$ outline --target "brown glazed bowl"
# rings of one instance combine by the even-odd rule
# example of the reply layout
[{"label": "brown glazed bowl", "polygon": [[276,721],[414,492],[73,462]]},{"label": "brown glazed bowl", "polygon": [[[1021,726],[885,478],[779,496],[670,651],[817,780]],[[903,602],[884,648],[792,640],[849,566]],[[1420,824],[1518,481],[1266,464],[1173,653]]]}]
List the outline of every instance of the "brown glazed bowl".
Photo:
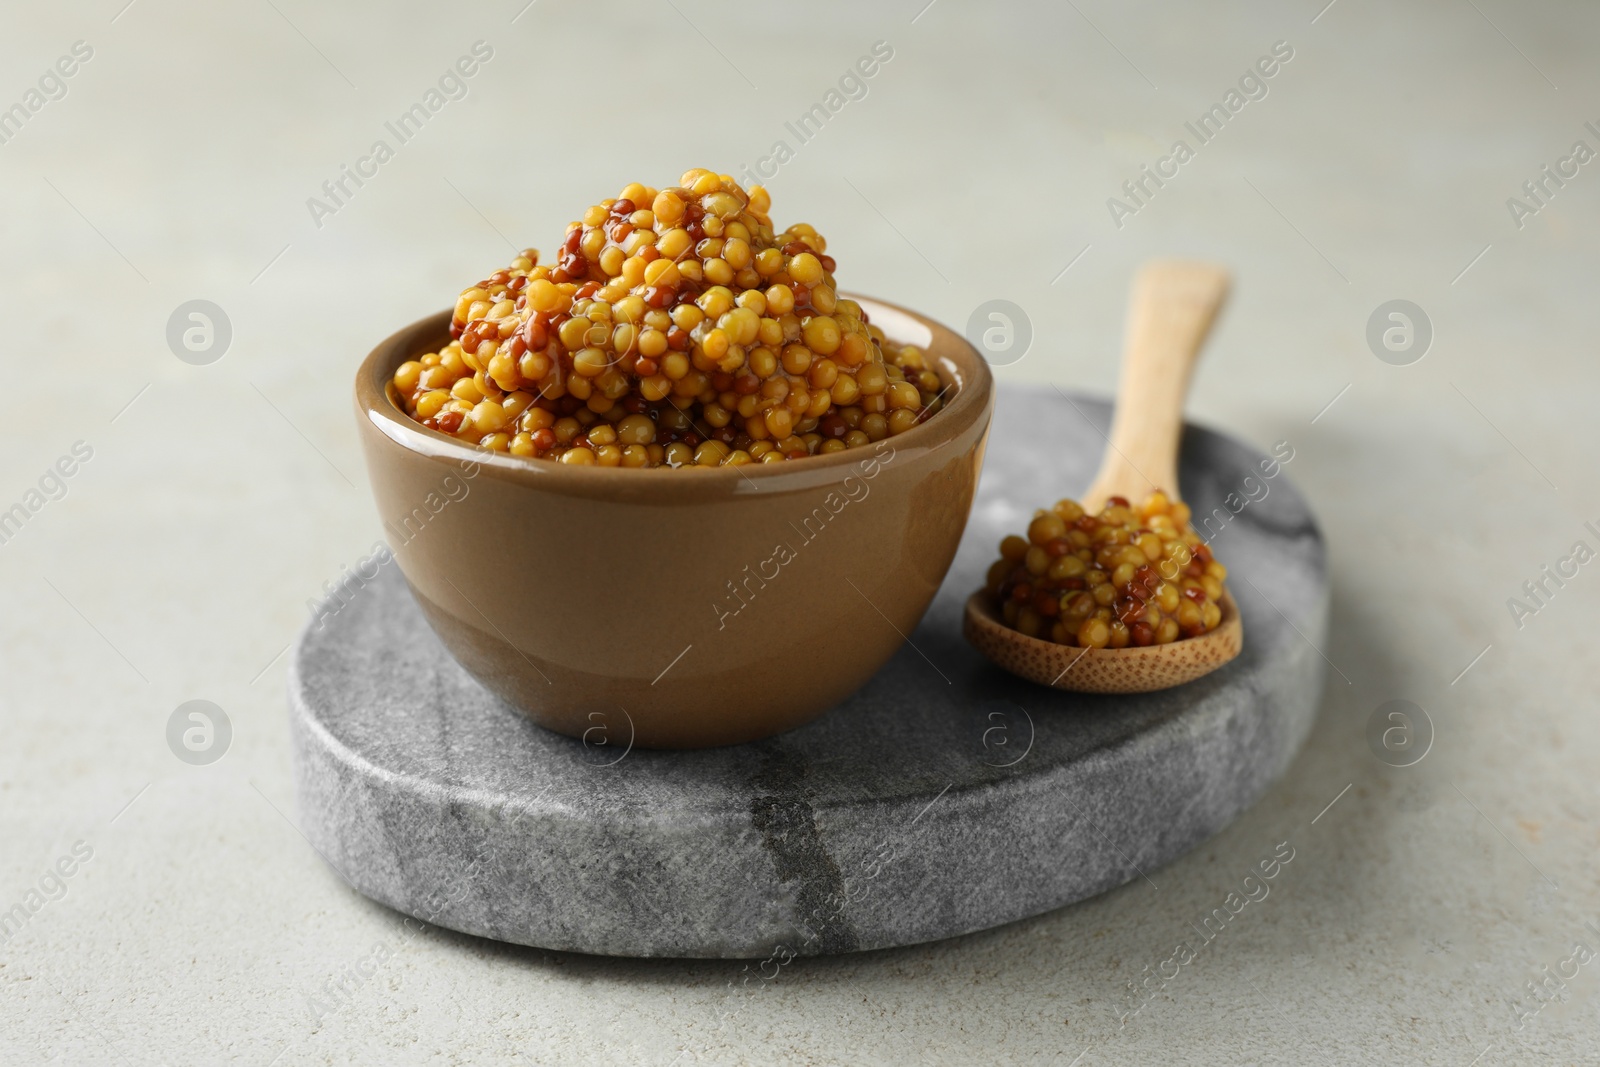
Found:
[{"label": "brown glazed bowl", "polygon": [[863,448],[782,463],[686,470],[579,467],[488,452],[419,425],[395,403],[389,385],[398,364],[448,343],[449,312],[425,318],[384,340],[361,364],[355,385],[358,422],[376,502],[397,562],[430,624],[459,663],[487,688],[547,728],[572,736],[654,748],[702,748],[766,738],[819,716],[865,683],[898,649],[930,603],[952,560],[972,504],[992,411],[992,379],[984,358],[960,336],[921,315],[878,301],[853,296],[888,337],[920,346],[953,395],[940,413],[903,434]]}]

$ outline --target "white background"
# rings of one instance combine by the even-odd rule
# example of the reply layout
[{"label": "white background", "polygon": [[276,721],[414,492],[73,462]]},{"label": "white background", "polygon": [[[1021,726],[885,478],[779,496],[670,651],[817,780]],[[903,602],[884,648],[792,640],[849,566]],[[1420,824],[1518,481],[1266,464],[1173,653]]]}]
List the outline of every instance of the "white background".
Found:
[{"label": "white background", "polygon": [[[79,439],[94,455],[0,552],[0,911],[18,903],[80,838],[95,855],[0,951],[0,1060],[127,1063],[498,1062],[1569,1063],[1600,1057],[1600,960],[1518,1031],[1512,1003],[1598,921],[1594,619],[1600,564],[1589,565],[1519,631],[1505,603],[1597,521],[1595,275],[1600,163],[1590,164],[1519,230],[1505,201],[1600,121],[1600,8],[1477,0],[1176,4],[1126,3],[634,4],[321,5],[299,0],[93,0],[0,14],[0,108],[14,103],[78,39],[95,54],[0,152],[0,318],[6,329],[0,508],[11,506]],[[1111,390],[1131,271],[1153,254],[1215,258],[1237,270],[1237,290],[1193,387],[1192,416],[1263,446],[1292,442],[1291,477],[1319,509],[1332,549],[1331,686],[1313,737],[1287,777],[1233,827],[1161,872],[1081,905],[946,944],[791,964],[757,996],[729,993],[743,963],[606,960],[521,949],[437,931],[407,940],[398,915],[353,895],[294,830],[281,655],[322,586],[379,538],[349,409],[352,368],[375,342],[505,262],[511,243],[555,249],[566,221],[632,179],[663,185],[692,165],[735,171],[757,159],[879,39],[895,56],[770,183],[776,219],[812,221],[829,239],[841,282],[962,325],[979,302],[1003,296],[1027,309],[1036,339],[1003,380]],[[316,228],[305,203],[480,38],[495,50],[482,72],[334,216]],[[1105,204],[1280,39],[1295,57],[1147,206],[1117,229]],[[1160,961],[1274,844],[1292,835],[1298,853],[1272,890],[1119,1031],[1126,982]],[[1402,771],[1380,764],[1364,741],[1372,710],[1397,697],[1426,707],[1438,735],[1426,760]],[[1399,297],[1424,307],[1436,334],[1426,358],[1403,368],[1379,362],[1364,339],[1372,309]],[[220,763],[191,768],[166,747],[168,715],[194,697],[226,708],[235,736]],[[234,340],[219,363],[190,367],[166,347],[167,316],[196,297],[224,307]],[[306,999],[381,943],[395,956],[319,1023]]]}]

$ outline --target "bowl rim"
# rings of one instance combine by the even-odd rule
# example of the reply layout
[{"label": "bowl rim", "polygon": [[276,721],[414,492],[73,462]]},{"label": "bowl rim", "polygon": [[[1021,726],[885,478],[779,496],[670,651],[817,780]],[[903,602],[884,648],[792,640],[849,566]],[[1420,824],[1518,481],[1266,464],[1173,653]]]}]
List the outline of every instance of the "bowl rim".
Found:
[{"label": "bowl rim", "polygon": [[[356,373],[354,396],[358,417],[399,447],[437,461],[451,461],[464,469],[552,491],[633,498],[646,497],[707,498],[775,490],[804,489],[838,483],[872,460],[886,462],[902,452],[920,454],[948,447],[992,410],[993,378],[987,361],[962,335],[917,312],[889,302],[853,293],[840,293],[841,297],[857,301],[871,318],[905,319],[927,331],[928,338],[908,341],[885,329],[903,343],[914,343],[944,362],[957,380],[956,396],[933,418],[876,445],[779,464],[707,467],[664,475],[659,469],[570,465],[489,451],[419,424],[394,403],[387,388],[394,369],[407,358],[413,358],[425,338],[444,335],[452,312],[448,309],[419,319],[382,340],[362,361]],[[884,444],[891,446],[887,459],[881,451]]]}]

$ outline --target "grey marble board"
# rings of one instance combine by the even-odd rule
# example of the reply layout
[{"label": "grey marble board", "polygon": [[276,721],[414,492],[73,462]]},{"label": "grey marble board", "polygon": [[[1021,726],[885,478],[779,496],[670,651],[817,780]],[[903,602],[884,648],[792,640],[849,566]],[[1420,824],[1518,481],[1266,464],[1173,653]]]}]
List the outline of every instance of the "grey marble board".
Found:
[{"label": "grey marble board", "polygon": [[292,652],[289,689],[300,826],[325,859],[362,894],[444,928],[527,945],[611,955],[758,958],[844,952],[917,943],[995,926],[1079,901],[1162,866],[1223,828],[1284,772],[1309,731],[1322,690],[1328,594],[1324,543],[1311,511],[1280,469],[1263,478],[1256,449],[1192,426],[1183,441],[1182,492],[1198,513],[1221,506],[1231,517],[1213,521],[1213,549],[1227,566],[1246,629],[1242,656],[1218,672],[1174,690],[1134,697],[1065,694],[1017,679],[989,665],[961,639],[961,606],[993,558],[1001,535],[1021,530],[1035,507],[1083,490],[1097,465],[1111,411],[1106,403],[1047,391],[1001,388],[978,499],[955,562],[937,598],[906,646],[858,694],[813,723],[765,742],[694,752],[628,750],[626,723],[608,723],[585,742],[544,731],[486,692],[453,662],[429,629],[391,563],[320,629],[307,629]]}]

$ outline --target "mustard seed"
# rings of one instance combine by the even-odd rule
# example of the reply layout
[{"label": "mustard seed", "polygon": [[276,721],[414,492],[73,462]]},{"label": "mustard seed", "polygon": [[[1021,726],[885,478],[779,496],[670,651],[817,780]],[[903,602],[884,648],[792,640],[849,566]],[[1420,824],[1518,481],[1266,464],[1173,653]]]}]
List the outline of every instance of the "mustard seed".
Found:
[{"label": "mustard seed", "polygon": [[[1066,645],[1097,648],[1141,647],[1200,636],[1220,626],[1226,570],[1189,525],[1190,508],[1158,491],[1136,507],[1121,497],[1110,497],[1099,515],[1087,515],[1076,501],[1064,499],[1034,515],[1024,536],[1010,535],[1001,541],[998,558],[987,573],[987,590],[1001,606],[1007,624],[1024,633]],[[889,419],[890,430],[903,409],[894,411]]]},{"label": "mustard seed", "polygon": [[[458,296],[446,346],[403,363],[392,376],[396,397],[407,413],[428,427],[491,450],[579,465],[673,467],[776,462],[857,447],[908,431],[944,407],[943,387],[918,348],[893,342],[850,300],[838,297],[834,262],[816,228],[800,222],[779,233],[770,220],[771,195],[759,185],[747,191],[729,176],[696,168],[665,189],[629,184],[618,197],[593,205],[566,229],[554,265],[541,265],[538,250],[529,249]],[[1226,574],[1207,557],[1185,560],[1185,576],[1203,592]],[[1056,633],[1057,598],[1047,597],[1026,616],[1040,633]],[[1190,600],[1203,626],[1206,603]]]}]

